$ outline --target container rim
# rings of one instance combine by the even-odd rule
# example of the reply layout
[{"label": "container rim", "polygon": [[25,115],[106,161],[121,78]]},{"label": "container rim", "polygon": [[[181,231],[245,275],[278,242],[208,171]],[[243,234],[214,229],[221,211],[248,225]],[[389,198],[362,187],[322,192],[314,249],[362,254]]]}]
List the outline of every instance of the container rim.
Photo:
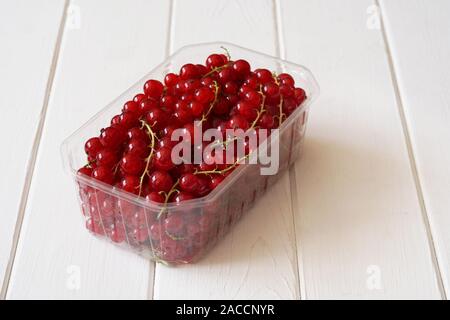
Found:
[{"label": "container rim", "polygon": [[[257,164],[241,164],[214,189],[207,195],[203,197],[185,201],[180,204],[173,203],[163,204],[147,200],[143,198],[92,178],[78,173],[76,168],[72,165],[69,155],[70,153],[70,142],[78,137],[79,134],[114,104],[122,98],[124,94],[121,94],[113,100],[95,114],[78,129],[71,134],[62,142],[60,150],[65,171],[75,178],[75,180],[108,194],[138,205],[151,209],[159,210],[164,207],[169,210],[174,208],[200,206],[204,206],[213,202],[218,198],[227,186],[231,185],[244,173],[248,166],[253,166]],[[319,85],[310,70],[302,65],[250,49],[225,41],[219,41],[215,42],[206,42],[186,45],[181,47],[137,81],[123,92],[127,92],[131,89],[138,83],[148,78],[148,76],[164,66],[168,60],[175,58],[187,49],[204,46],[223,46],[229,48],[236,48],[259,56],[290,67],[299,70],[308,82],[312,89],[307,94],[307,98],[300,107],[296,109],[278,129],[280,136],[301,113],[308,110],[312,102],[316,100],[320,92]],[[271,143],[269,138],[267,145],[268,148]]]}]

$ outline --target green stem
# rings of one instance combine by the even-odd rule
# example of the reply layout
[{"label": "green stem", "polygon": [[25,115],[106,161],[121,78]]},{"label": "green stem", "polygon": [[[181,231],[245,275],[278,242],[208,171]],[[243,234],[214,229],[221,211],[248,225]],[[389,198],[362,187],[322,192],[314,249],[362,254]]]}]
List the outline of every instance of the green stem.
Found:
[{"label": "green stem", "polygon": [[146,128],[148,132],[148,134],[151,140],[150,146],[149,146],[151,150],[149,156],[145,159],[146,163],[146,165],[143,173],[140,177],[139,192],[139,197],[142,193],[142,189],[144,180],[146,175],[148,175],[149,171],[148,171],[150,166],[151,160],[154,154],[155,147],[155,143],[156,135],[149,124],[145,121],[140,119],[142,126]]}]

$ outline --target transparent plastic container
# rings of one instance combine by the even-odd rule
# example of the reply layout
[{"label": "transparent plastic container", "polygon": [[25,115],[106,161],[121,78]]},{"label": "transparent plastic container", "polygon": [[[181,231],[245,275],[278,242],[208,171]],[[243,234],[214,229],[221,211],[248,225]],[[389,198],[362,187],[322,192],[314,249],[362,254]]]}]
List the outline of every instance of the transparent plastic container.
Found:
[{"label": "transparent plastic container", "polygon": [[[157,261],[169,264],[191,263],[197,260],[216,244],[293,163],[300,156],[311,102],[316,98],[319,92],[318,84],[309,70],[302,66],[228,43],[218,42],[185,46],[176,52],[103,109],[64,141],[61,148],[65,166],[75,180],[78,191],[80,206],[86,222],[86,227],[94,234]],[[265,68],[279,73],[286,72],[293,76],[297,86],[305,90],[307,98],[283,123],[279,129],[279,169],[275,175],[260,175],[260,164],[241,164],[215,189],[205,197],[186,201],[179,204],[167,204],[164,217],[177,216],[182,219],[184,232],[182,236],[169,236],[164,224],[164,219],[157,219],[164,205],[149,201],[86,176],[77,174],[77,170],[87,162],[84,147],[85,141],[92,136],[97,136],[101,128],[108,126],[111,118],[120,111],[124,103],[141,91],[146,80],[151,79],[163,80],[165,73],[178,71],[182,65],[189,62],[201,64],[211,52],[221,52],[220,46],[227,47],[233,59],[245,59],[249,61],[253,70],[257,68]],[[92,221],[96,222],[96,228],[93,227]],[[272,148],[269,141],[267,148]]]}]

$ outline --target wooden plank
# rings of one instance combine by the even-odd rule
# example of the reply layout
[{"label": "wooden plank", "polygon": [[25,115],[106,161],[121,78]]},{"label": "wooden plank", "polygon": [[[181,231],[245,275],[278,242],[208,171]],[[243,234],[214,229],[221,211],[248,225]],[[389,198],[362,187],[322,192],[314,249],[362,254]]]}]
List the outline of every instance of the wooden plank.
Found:
[{"label": "wooden plank", "polygon": [[4,143],[4,151],[0,159],[0,167],[5,168],[0,181],[0,191],[2,202],[2,222],[0,226],[0,289],[3,283],[14,241],[15,228],[21,201],[30,161],[35,137],[39,124],[42,106],[46,92],[46,85],[49,74],[60,22],[62,16],[64,2],[55,0],[32,2],[22,0],[2,2],[0,6],[0,38],[2,42],[2,50],[0,50],[0,68],[2,75],[0,82],[2,93],[0,97],[3,123],[0,129],[0,135]]},{"label": "wooden plank", "polygon": [[151,295],[153,273],[152,264],[147,260],[92,237],[84,228],[73,184],[70,177],[63,172],[59,150],[62,140],[76,129],[100,109],[163,60],[165,54],[167,21],[169,14],[169,3],[155,0],[111,1],[76,0],[71,2],[72,14],[79,14],[78,27],[76,18],[66,28],[44,129],[40,146],[21,235],[8,292],[7,298],[126,298],[143,299]]},{"label": "wooden plank", "polygon": [[[290,195],[288,174],[284,176],[269,192],[240,222],[231,233],[202,260],[196,264],[179,267],[175,270],[157,264],[155,277],[154,299],[255,299],[259,298],[288,299],[298,298],[298,287]],[[201,1],[175,1],[174,6],[171,48],[176,49],[183,45],[210,41],[227,41],[274,55],[277,54],[273,1],[213,1],[203,0]]]},{"label": "wooden plank", "polygon": [[421,183],[424,202],[428,215],[443,282],[448,297],[450,293],[450,226],[450,170],[448,164],[450,160],[450,114],[449,110],[450,102],[450,94],[448,90],[450,83],[449,68],[450,45],[448,41],[450,37],[450,22],[448,18],[450,11],[450,2],[443,0],[434,1],[430,3],[425,1],[401,1],[381,1],[380,3],[384,19],[387,38],[390,45],[391,53],[406,121],[417,166],[418,176]]},{"label": "wooden plank", "polygon": [[282,28],[287,59],[307,65],[316,74],[322,89],[321,101],[311,110],[310,123],[303,158],[295,167],[296,184],[295,191],[296,232],[301,263],[302,295],[309,298],[441,298],[439,287],[409,160],[381,31],[377,26],[373,1],[362,0],[330,1],[326,0],[310,1],[281,0]]}]

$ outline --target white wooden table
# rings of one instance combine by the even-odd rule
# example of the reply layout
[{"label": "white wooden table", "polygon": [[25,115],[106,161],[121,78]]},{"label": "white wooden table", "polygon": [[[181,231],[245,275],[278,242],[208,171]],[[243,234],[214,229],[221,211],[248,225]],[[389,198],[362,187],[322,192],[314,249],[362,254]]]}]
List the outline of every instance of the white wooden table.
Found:
[{"label": "white wooden table", "polygon": [[[450,2],[445,0],[128,0],[119,1],[104,0],[1,0],[0,5],[0,104],[2,116],[0,135],[2,139],[0,192],[2,204],[0,230],[0,276],[1,298],[14,299],[28,298],[211,299],[234,299],[411,298],[446,299],[450,292]],[[72,180],[63,172],[59,152],[61,141],[104,106],[177,48],[187,44],[220,40],[231,42],[308,66],[318,78],[322,92],[311,113],[304,156],[211,253],[197,264],[173,268],[153,263],[92,237],[83,228]]]}]

